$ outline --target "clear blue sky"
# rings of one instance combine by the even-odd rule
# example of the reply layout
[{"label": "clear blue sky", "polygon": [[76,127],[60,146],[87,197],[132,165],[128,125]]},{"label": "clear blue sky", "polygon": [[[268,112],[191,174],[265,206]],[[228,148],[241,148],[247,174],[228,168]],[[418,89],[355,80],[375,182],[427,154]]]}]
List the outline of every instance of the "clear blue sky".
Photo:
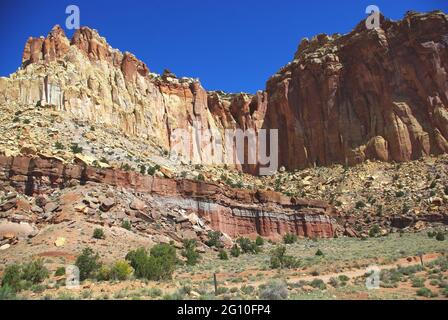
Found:
[{"label": "clear blue sky", "polygon": [[[222,90],[230,92],[254,92],[259,89],[264,89],[266,80],[280,68],[291,60],[301,38],[310,37],[319,33],[347,33],[366,16],[365,9],[370,4],[376,4],[385,16],[395,20],[401,19],[407,10],[428,11],[440,9],[447,13],[448,0],[353,0],[341,1],[257,0],[130,0],[113,1],[91,0],[86,1],[22,0],[2,0],[0,10],[1,50],[0,75],[7,76],[19,67],[24,44],[29,36],[47,35],[53,25],[59,24],[65,28],[65,7],[70,4],[79,5],[81,12],[81,24],[97,29],[113,47],[133,53],[147,64],[151,71],[161,73],[167,67],[179,76],[199,77],[204,87],[210,90]],[[72,32],[66,32],[70,37]]]}]

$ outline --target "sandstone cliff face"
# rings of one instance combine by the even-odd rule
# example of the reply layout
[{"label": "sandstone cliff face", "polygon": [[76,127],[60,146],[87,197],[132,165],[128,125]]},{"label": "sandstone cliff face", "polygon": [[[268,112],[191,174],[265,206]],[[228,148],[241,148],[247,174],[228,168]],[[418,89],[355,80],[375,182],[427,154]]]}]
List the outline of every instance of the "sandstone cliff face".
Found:
[{"label": "sandstone cliff face", "polygon": [[[210,162],[222,163],[217,152],[212,152],[212,156],[203,153],[205,143],[210,141],[198,141],[193,129],[212,129],[214,133],[210,139],[212,150],[215,146],[214,141],[223,141],[224,129],[242,128],[260,128],[266,107],[258,107],[258,101],[264,97],[262,93],[252,96],[245,94],[230,95],[214,92],[207,93],[197,79],[185,78],[178,79],[171,74],[161,76],[151,73],[146,65],[128,52],[122,53],[114,49],[94,30],[84,27],[76,31],[70,42],[59,26],[55,26],[46,38],[29,38],[24,49],[22,68],[9,78],[2,78],[0,82],[0,104],[14,103],[24,106],[53,106],[56,110],[67,112],[77,119],[120,128],[124,134],[138,136],[154,141],[166,150],[173,149],[172,134],[178,128],[190,133],[189,150],[194,163]],[[224,145],[224,156],[227,151]],[[254,112],[256,120],[252,120]]]},{"label": "sandstone cliff face", "polygon": [[[363,21],[348,35],[319,36],[301,43],[293,61],[268,80],[266,90],[253,95],[207,92],[196,79],[178,78],[171,74],[161,76],[151,73],[146,65],[130,53],[122,53],[112,47],[94,30],[84,27],[76,31],[71,41],[67,39],[62,29],[56,25],[46,38],[30,38],[25,46],[22,68],[8,78],[0,78],[0,105],[14,104],[27,107],[50,106],[75,118],[106,126],[118,127],[126,135],[142,137],[168,150],[174,149],[173,140],[176,129],[183,129],[191,134],[187,144],[194,163],[220,163],[217,141],[223,141],[225,128],[258,131],[262,128],[279,130],[279,164],[294,169],[316,165],[345,164],[356,164],[368,159],[387,161],[406,161],[428,155],[448,152],[448,27],[447,16],[439,11],[426,14],[408,13],[402,21],[394,22],[383,19],[379,29],[366,30]],[[199,142],[193,128],[214,130],[208,141]],[[257,165],[236,165],[247,172],[257,173]],[[223,145],[224,155],[235,154],[235,145],[230,151]],[[204,153],[209,142],[212,148],[212,153]]]},{"label": "sandstone cliff face", "polygon": [[382,19],[380,29],[367,30],[362,22],[349,35],[320,35],[309,41],[305,38],[300,45],[293,61],[267,82],[268,105],[265,126],[279,129],[280,163],[290,168],[301,168],[313,165],[328,165],[333,163],[352,164],[361,162],[368,158],[386,161],[407,161],[431,154],[440,154],[448,151],[447,135],[448,79],[448,20],[445,14],[438,12],[427,14],[408,14],[402,21],[393,22]]},{"label": "sandstone cliff face", "polygon": [[238,189],[234,189],[213,184],[189,180],[178,180],[158,178],[125,171],[108,169],[100,169],[83,165],[68,165],[54,158],[32,157],[8,157],[0,156],[0,181],[11,185],[19,192],[31,195],[50,193],[56,188],[65,188],[75,180],[82,184],[89,182],[125,188],[140,193],[150,194],[153,198],[151,202],[152,207],[159,206],[162,210],[173,206],[196,214],[206,222],[212,229],[221,231],[232,237],[260,235],[273,238],[278,238],[286,233],[291,233],[306,237],[334,237],[337,226],[335,218],[339,215],[334,207],[323,201],[299,199],[287,197],[272,191],[257,191]]}]

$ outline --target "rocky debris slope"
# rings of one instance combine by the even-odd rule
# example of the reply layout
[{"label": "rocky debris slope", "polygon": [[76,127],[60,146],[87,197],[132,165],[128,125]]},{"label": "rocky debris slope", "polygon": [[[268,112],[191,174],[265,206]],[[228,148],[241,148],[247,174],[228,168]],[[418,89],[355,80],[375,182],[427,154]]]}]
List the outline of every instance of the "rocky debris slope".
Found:
[{"label": "rocky debris slope", "polygon": [[[334,237],[338,227],[336,220],[338,213],[333,207],[322,201],[287,197],[272,191],[257,191],[236,189],[198,181],[165,179],[118,170],[98,168],[75,164],[69,165],[55,158],[25,157],[0,157],[0,179],[4,186],[12,187],[21,194],[35,198],[34,203],[29,204],[28,214],[34,212],[47,222],[56,224],[70,219],[76,211],[85,214],[91,223],[104,223],[112,225],[121,225],[124,219],[129,219],[135,229],[147,234],[157,234],[156,227],[165,230],[164,235],[179,242],[185,238],[198,238],[206,241],[207,230],[218,230],[230,237],[262,235],[266,237],[277,238],[286,233],[292,233],[307,237]],[[15,204],[6,196],[0,207],[8,220],[15,209]],[[66,205],[64,210],[56,201],[47,201],[48,195],[60,193],[59,197]],[[103,192],[85,190],[86,186],[93,186]],[[82,190],[74,194],[71,188]]]},{"label": "rocky debris slope", "polygon": [[438,11],[425,14],[408,12],[402,21],[395,22],[382,18],[380,28],[367,30],[363,21],[350,34],[329,36],[324,34],[302,41],[292,61],[267,81],[268,106],[264,127],[279,129],[280,154],[280,164],[292,169],[326,165],[337,163],[350,165],[370,159],[385,161],[408,161],[432,154],[440,154],[448,151],[448,22],[446,14]]}]

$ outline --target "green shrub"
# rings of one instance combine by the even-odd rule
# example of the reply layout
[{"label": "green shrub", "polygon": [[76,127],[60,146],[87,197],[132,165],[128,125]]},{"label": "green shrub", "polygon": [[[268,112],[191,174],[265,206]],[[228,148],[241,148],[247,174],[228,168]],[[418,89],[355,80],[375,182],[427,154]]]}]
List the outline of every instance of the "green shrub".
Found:
[{"label": "green shrub", "polygon": [[84,148],[80,147],[77,143],[72,143],[71,147],[70,145],[70,149],[73,153],[77,154],[82,153],[83,149]]},{"label": "green shrub", "polygon": [[33,285],[38,284],[42,282],[49,277],[49,270],[45,267],[42,259],[38,259],[31,262],[22,265],[14,264],[7,266],[4,272],[2,279],[2,286],[8,286],[12,290],[17,292],[21,290],[29,288]]},{"label": "green shrub", "polygon": [[398,191],[395,193],[396,197],[403,197],[405,194],[405,192],[400,190],[401,191]]},{"label": "green shrub", "polygon": [[292,256],[286,255],[286,247],[284,246],[278,246],[273,250],[271,251],[270,260],[270,267],[273,269],[281,268],[279,269],[288,268],[297,268],[299,265],[299,261],[295,258]]},{"label": "green shrub", "polygon": [[419,296],[428,297],[428,298],[432,297],[436,297],[438,295],[434,293],[429,289],[425,287],[422,288],[418,289],[416,293]]},{"label": "green shrub", "polygon": [[317,256],[322,256],[325,254],[319,249],[318,249],[315,254]]},{"label": "green shrub", "polygon": [[83,249],[82,253],[77,257],[75,264],[79,269],[80,275],[80,280],[83,280],[94,277],[96,273],[101,267],[100,257],[99,257],[98,253],[94,253],[92,249],[87,247]]},{"label": "green shrub", "polygon": [[229,259],[228,256],[227,252],[223,249],[222,248],[219,252],[218,256],[220,260],[227,260]]},{"label": "green shrub", "polygon": [[355,208],[358,209],[364,208],[366,205],[363,201],[357,201],[355,205]]},{"label": "green shrub", "polygon": [[327,289],[326,288],[326,286],[323,280],[319,279],[313,279],[310,284],[311,287],[320,289],[321,290]]},{"label": "green shrub", "polygon": [[123,228],[130,231],[132,227],[130,221],[128,220],[123,220],[121,226]]},{"label": "green shrub", "polygon": [[21,290],[23,286],[22,279],[22,273],[21,266],[17,264],[14,264],[6,266],[2,279],[2,286],[7,286],[11,289],[15,291],[19,291]]},{"label": "green shrub", "polygon": [[199,174],[196,179],[199,181],[205,181],[205,178],[203,174]]},{"label": "green shrub", "polygon": [[190,239],[184,241],[184,249],[181,254],[187,259],[185,264],[192,266],[197,264],[200,258],[200,254],[199,253],[196,249],[197,244],[196,240]]},{"label": "green shrub", "polygon": [[243,285],[241,288],[241,292],[246,295],[250,295],[254,293],[255,289],[252,285]]},{"label": "green shrub", "polygon": [[156,166],[148,166],[147,172],[149,176],[150,175],[153,176],[160,168],[160,166],[158,165],[154,165]]},{"label": "green shrub", "polygon": [[105,265],[101,265],[101,266],[96,273],[96,279],[99,281],[107,281],[111,280],[111,269],[109,266]]},{"label": "green shrub", "polygon": [[114,263],[111,268],[110,273],[110,278],[114,280],[121,280],[121,281],[129,279],[133,272],[133,270],[129,263],[126,261],[121,260]]},{"label": "green shrub", "polygon": [[16,291],[7,284],[6,284],[0,287],[0,301],[5,300],[17,300]]},{"label": "green shrub", "polygon": [[224,245],[221,240],[222,233],[218,231],[209,231],[208,234],[208,240],[206,241],[206,245],[210,247],[222,248]]},{"label": "green shrub", "polygon": [[255,239],[255,244],[258,246],[263,246],[264,244],[264,240],[261,236],[257,236],[256,241]]},{"label": "green shrub", "polygon": [[105,235],[103,229],[99,228],[95,228],[97,229],[94,229],[93,238],[98,239],[105,239]]},{"label": "green shrub", "polygon": [[177,263],[176,250],[173,246],[166,244],[157,244],[151,248],[149,256],[144,248],[140,248],[136,250],[131,251],[126,255],[126,259],[134,269],[134,273],[137,278],[145,278],[151,280],[164,280],[171,279]]},{"label": "green shrub", "polygon": [[233,245],[230,251],[230,254],[234,257],[238,257],[241,253],[241,251],[238,245],[236,244],[234,245]]},{"label": "green shrub", "polygon": [[59,267],[55,272],[54,276],[55,275],[57,277],[59,277],[65,275],[66,271],[65,267]]},{"label": "green shrub", "polygon": [[58,150],[63,150],[65,147],[64,146],[61,142],[57,141],[56,143],[55,141],[54,147]]},{"label": "green shrub", "polygon": [[283,242],[286,244],[292,244],[296,242],[297,240],[297,235],[293,234],[285,234],[283,237]]},{"label": "green shrub", "polygon": [[238,240],[237,238],[237,242],[243,253],[257,254],[258,253],[261,251],[259,247],[255,244],[255,242],[250,240],[250,239],[242,237],[241,236]]},{"label": "green shrub", "polygon": [[439,241],[443,241],[445,240],[445,236],[444,233],[443,233],[439,231],[435,237],[436,240]]},{"label": "green shrub", "polygon": [[33,284],[41,283],[42,282],[47,278],[49,277],[49,273],[48,269],[44,266],[44,263],[42,259],[39,259],[23,265],[22,268],[22,278],[27,281]]},{"label": "green shrub", "polygon": [[418,277],[411,279],[412,285],[412,287],[416,287],[419,288],[424,287],[425,283],[425,279],[423,278],[416,278]]},{"label": "green shrub", "polygon": [[345,275],[341,275],[337,277],[339,278],[338,279],[342,282],[346,282],[350,280],[351,279],[347,276]]},{"label": "green shrub", "polygon": [[437,232],[435,231],[428,231],[427,234],[429,238],[434,238],[436,236]]},{"label": "green shrub", "polygon": [[281,280],[277,279],[269,282],[264,286],[260,293],[260,298],[264,300],[283,300],[288,298],[288,291],[286,283]]},{"label": "green shrub", "polygon": [[374,237],[378,235],[380,231],[380,227],[378,225],[374,225],[374,227],[373,225],[369,232],[369,236],[372,237]]}]

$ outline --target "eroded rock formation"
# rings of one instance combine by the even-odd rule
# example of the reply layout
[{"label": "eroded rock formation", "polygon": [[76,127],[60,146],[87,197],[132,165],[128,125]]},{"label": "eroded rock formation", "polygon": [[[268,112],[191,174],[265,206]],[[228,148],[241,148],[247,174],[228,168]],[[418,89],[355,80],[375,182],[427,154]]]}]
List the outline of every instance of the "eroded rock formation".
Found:
[{"label": "eroded rock formation", "polygon": [[154,198],[151,205],[157,204],[162,207],[174,205],[190,212],[194,212],[214,229],[219,230],[232,237],[243,235],[249,236],[258,234],[268,237],[278,237],[286,233],[291,233],[306,237],[333,237],[337,227],[336,218],[338,214],[334,207],[323,201],[299,199],[288,197],[272,191],[257,191],[229,188],[210,183],[188,180],[173,180],[141,175],[137,173],[108,169],[101,169],[77,164],[67,165],[55,158],[35,157],[8,157],[0,156],[0,180],[11,185],[19,192],[31,195],[45,194],[56,188],[63,188],[73,184],[73,180],[83,183],[92,182],[130,189],[135,192],[151,194]]},{"label": "eroded rock formation", "polygon": [[[196,79],[178,78],[170,72],[162,76],[151,73],[146,65],[130,53],[122,53],[112,47],[94,30],[84,27],[76,31],[70,42],[57,25],[46,38],[30,38],[25,46],[22,68],[10,77],[0,79],[0,105],[15,103],[23,106],[50,105],[79,119],[120,128],[124,134],[147,138],[167,150],[174,148],[171,139],[175,130],[214,129],[214,134],[206,141],[198,141],[194,133],[188,143],[194,162],[220,163],[219,152],[204,155],[205,144],[223,140],[224,128],[254,129],[256,133],[262,128],[279,130],[279,164],[291,169],[336,163],[353,164],[369,159],[388,161],[406,161],[428,155],[448,152],[448,16],[440,11],[424,14],[408,13],[403,20],[396,22],[382,19],[380,29],[367,30],[362,22],[351,32],[345,35],[319,35],[310,40],[303,39],[292,61],[267,81],[266,91],[254,95],[207,92]],[[248,172],[256,173],[256,165],[238,166]],[[223,145],[224,154],[235,154],[234,145],[230,151]]]},{"label": "eroded rock formation", "polygon": [[440,11],[428,14],[408,13],[402,21],[396,22],[382,19],[380,28],[367,31],[363,21],[350,34],[329,36],[322,34],[310,40],[303,39],[293,60],[267,82],[268,105],[265,126],[279,129],[280,163],[290,168],[301,168],[313,165],[328,165],[333,163],[352,164],[361,162],[368,158],[386,161],[407,161],[431,154],[440,154],[448,151],[447,135],[448,121],[448,17]]}]

